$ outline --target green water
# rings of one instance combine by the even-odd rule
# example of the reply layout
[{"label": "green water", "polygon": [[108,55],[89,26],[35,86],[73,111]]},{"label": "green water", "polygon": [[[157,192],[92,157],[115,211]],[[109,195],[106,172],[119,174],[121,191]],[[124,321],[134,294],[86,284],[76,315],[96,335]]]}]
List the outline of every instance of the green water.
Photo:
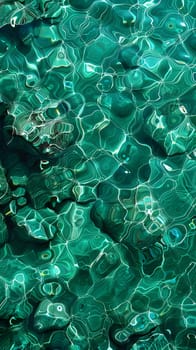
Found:
[{"label": "green water", "polygon": [[0,1],[0,226],[0,350],[196,350],[196,249],[196,210],[195,206],[196,180],[196,2],[192,0],[55,0],[32,0],[9,1]]}]

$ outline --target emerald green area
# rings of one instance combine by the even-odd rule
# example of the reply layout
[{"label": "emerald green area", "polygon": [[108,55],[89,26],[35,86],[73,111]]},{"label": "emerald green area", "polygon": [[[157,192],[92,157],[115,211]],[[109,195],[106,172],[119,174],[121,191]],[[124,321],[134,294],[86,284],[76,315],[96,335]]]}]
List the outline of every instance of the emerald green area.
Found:
[{"label": "emerald green area", "polygon": [[196,249],[196,32],[196,0],[55,0],[32,0],[9,1],[0,1],[0,271],[0,350],[196,350]]}]

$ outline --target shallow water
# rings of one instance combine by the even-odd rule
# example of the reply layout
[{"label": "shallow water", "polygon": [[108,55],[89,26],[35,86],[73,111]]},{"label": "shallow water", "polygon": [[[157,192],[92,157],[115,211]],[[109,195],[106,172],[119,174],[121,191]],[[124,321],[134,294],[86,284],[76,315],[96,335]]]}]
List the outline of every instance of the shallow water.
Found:
[{"label": "shallow water", "polygon": [[4,350],[89,350],[196,350],[195,240],[196,226],[195,196],[196,190],[196,108],[196,31],[196,4],[194,0],[137,0],[82,0],[35,1],[22,0],[13,2],[0,2],[0,138],[1,145],[0,160],[0,348]]}]

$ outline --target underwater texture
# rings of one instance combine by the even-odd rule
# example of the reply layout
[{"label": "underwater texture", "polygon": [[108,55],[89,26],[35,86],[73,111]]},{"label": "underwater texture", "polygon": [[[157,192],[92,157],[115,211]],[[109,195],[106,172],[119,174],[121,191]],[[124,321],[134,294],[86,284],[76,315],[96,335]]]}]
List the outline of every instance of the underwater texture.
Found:
[{"label": "underwater texture", "polygon": [[196,0],[22,0],[18,1],[0,0],[0,234],[0,350],[192,350],[196,349],[196,112]]}]

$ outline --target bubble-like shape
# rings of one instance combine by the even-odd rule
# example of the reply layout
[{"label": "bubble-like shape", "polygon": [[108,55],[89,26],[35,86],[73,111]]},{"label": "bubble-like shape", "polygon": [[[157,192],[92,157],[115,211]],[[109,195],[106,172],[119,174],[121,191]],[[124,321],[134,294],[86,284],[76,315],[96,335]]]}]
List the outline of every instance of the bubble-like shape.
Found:
[{"label": "bubble-like shape", "polygon": [[165,234],[164,233],[163,239],[166,244],[171,247],[175,247],[177,245],[182,243],[186,236],[186,231],[185,227],[181,226],[177,227],[173,227],[169,228]]},{"label": "bubble-like shape", "polygon": [[86,0],[82,1],[82,4],[81,1],[77,0],[69,0],[70,5],[79,10],[86,10],[92,3],[93,5],[93,0]]},{"label": "bubble-like shape", "polygon": [[34,328],[39,332],[43,332],[47,331],[51,329],[59,329],[63,328],[68,324],[69,320],[69,316],[65,310],[65,306],[61,303],[54,303],[50,302],[50,300],[45,299],[44,301],[40,303],[35,313],[34,320]]}]

